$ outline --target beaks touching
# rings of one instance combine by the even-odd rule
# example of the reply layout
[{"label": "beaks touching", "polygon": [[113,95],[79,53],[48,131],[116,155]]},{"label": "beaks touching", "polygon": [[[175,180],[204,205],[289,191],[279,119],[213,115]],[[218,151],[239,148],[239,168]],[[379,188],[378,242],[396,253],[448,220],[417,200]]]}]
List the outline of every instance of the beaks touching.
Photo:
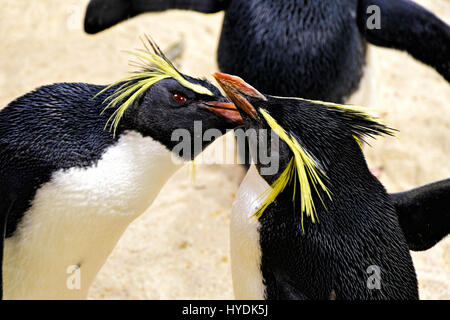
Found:
[{"label": "beaks touching", "polygon": [[217,72],[213,74],[213,75],[216,80],[225,92],[228,97],[236,106],[247,114],[253,119],[259,118],[257,112],[253,106],[245,97],[251,97],[267,101],[267,98],[262,94],[242,79],[236,76],[229,75],[224,73]]},{"label": "beaks touching", "polygon": [[228,97],[233,103],[215,101],[205,103],[206,107],[210,110],[232,122],[242,124],[243,120],[238,109],[239,108],[253,119],[258,119],[258,114],[252,104],[248,101],[246,97],[251,97],[267,101],[266,97],[242,79],[238,77],[223,73],[217,72],[213,74],[213,76],[225,92]]},{"label": "beaks touching", "polygon": [[244,123],[243,122],[243,120],[239,112],[234,104],[225,102],[214,101],[212,102],[207,102],[203,104],[205,104],[207,109],[227,119],[232,122],[240,124]]}]

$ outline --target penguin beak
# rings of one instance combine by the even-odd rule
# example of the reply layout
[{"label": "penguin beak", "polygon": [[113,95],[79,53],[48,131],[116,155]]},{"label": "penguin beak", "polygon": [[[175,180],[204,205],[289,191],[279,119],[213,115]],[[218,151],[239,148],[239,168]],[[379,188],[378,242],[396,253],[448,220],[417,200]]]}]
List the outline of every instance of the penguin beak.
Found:
[{"label": "penguin beak", "polygon": [[224,73],[217,72],[213,74],[213,75],[216,80],[225,92],[228,97],[237,107],[243,111],[253,119],[258,119],[258,115],[256,110],[246,97],[249,97],[267,101],[266,97],[242,79],[236,76],[229,75]]},{"label": "penguin beak", "polygon": [[212,111],[218,115],[223,117],[234,123],[241,124],[243,123],[243,120],[239,112],[234,104],[232,103],[216,101],[212,101],[214,102],[205,102],[204,104],[208,110]]}]

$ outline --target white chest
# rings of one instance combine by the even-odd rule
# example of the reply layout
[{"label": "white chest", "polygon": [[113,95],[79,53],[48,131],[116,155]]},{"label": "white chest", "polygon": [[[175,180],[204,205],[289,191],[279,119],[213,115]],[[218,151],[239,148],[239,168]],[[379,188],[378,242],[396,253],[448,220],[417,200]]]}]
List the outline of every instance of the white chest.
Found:
[{"label": "white chest", "polygon": [[230,236],[231,258],[232,276],[234,292],[236,299],[242,300],[247,299],[264,299],[265,288],[261,272],[261,251],[259,239],[259,222],[252,217],[253,214],[261,201],[258,199],[262,193],[270,187],[267,183],[258,173],[255,167],[252,166],[243,180],[237,193],[236,198],[233,204],[231,222]]},{"label": "white chest", "polygon": [[[167,180],[179,168],[171,159],[171,152],[158,142],[134,132],[130,132],[121,137],[117,144],[109,148],[95,166],[87,168],[73,168],[68,170],[55,172],[50,181],[41,187],[36,194],[31,207],[25,214],[14,236],[5,241],[3,273],[5,299],[82,299],[86,297],[90,284],[128,225],[148,208]],[[73,271],[76,265],[80,266],[79,270]]]}]

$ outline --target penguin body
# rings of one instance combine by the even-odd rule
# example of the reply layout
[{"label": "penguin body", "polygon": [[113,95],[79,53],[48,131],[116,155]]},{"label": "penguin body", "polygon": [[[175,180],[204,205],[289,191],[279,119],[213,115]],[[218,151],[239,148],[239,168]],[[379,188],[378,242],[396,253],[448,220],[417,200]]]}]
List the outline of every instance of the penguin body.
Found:
[{"label": "penguin body", "polygon": [[[260,237],[261,253],[261,272],[266,286],[265,295],[266,299],[276,299],[289,300],[294,299],[335,300],[397,300],[402,299],[409,300],[418,299],[418,291],[415,271],[406,241],[398,222],[394,208],[384,188],[374,179],[371,184],[364,180],[357,193],[353,190],[345,190],[346,195],[340,194],[342,201],[334,199],[324,212],[319,213],[319,225],[314,225],[306,218],[303,235],[298,218],[292,210],[292,193],[281,194],[273,204],[261,218]],[[374,269],[379,278],[379,288],[370,286]]]},{"label": "penguin body", "polygon": [[[89,101],[99,91],[99,87],[82,84],[64,84],[44,87],[15,101],[0,113],[2,149],[2,191],[15,199],[8,216],[7,232],[4,247],[4,299],[78,299],[86,297],[91,282],[127,226],[150,206],[164,184],[179,166],[171,158],[171,151],[164,145],[151,137],[132,130],[124,132],[115,138],[104,128],[107,118],[100,117],[99,101]],[[68,273],[72,265],[80,267],[81,288],[69,289],[67,281],[73,271]]]},{"label": "penguin body", "polygon": [[[279,154],[279,171],[272,174],[262,173],[268,165],[256,161],[256,170],[249,171],[249,175],[259,174],[259,178],[247,176],[233,206],[233,219],[231,235],[237,238],[231,241],[232,246],[237,244],[240,248],[231,248],[233,269],[248,269],[247,275],[241,270],[234,282],[238,299],[306,299],[325,300],[329,299],[350,300],[418,299],[417,281],[407,242],[400,226],[392,200],[380,182],[370,173],[357,139],[389,132],[387,128],[358,111],[339,106],[299,99],[275,97],[261,94],[238,78],[216,73],[216,79],[240,111],[247,129],[273,129],[280,138],[280,144],[268,144],[261,147]],[[261,179],[271,186],[270,192],[260,193],[263,186]],[[289,180],[280,186],[279,182],[287,171]],[[254,202],[255,197],[266,203],[266,207]],[[255,213],[259,217],[257,225],[253,220]],[[296,170],[288,173],[293,162]],[[253,231],[239,232],[245,228]],[[313,205],[308,209],[308,200]],[[302,170],[308,163],[309,169]],[[312,172],[318,173],[313,178]]]},{"label": "penguin body", "polygon": [[[119,139],[118,143],[107,149],[99,161],[91,167],[63,169],[53,172],[49,181],[41,185],[32,199],[32,205],[24,214],[13,235],[4,241],[4,290],[6,299],[81,299],[86,297],[90,284],[128,225],[149,207],[167,180],[179,166],[173,165],[170,152],[163,145],[149,137],[143,137],[138,133],[130,132]],[[67,283],[75,267],[80,269],[80,287],[71,287]]]},{"label": "penguin body", "polygon": [[[282,3],[278,1],[231,1],[225,13],[218,51],[218,61],[220,70],[226,73],[238,75],[247,80],[262,91],[270,94],[284,96],[293,96],[337,102],[344,102],[358,87],[363,71],[366,44],[359,31],[356,23],[357,1],[350,0],[336,1],[308,1],[289,0]],[[273,81],[274,74],[281,75],[281,81]]]},{"label": "penguin body", "polygon": [[[362,76],[367,42],[377,45],[406,51],[414,57],[436,69],[445,78],[450,82],[450,27],[429,11],[409,0],[398,0],[393,3],[389,0],[343,0],[339,1],[327,0],[318,1],[296,0],[277,1],[273,0],[251,0],[247,1],[231,0],[173,1],[169,2],[114,0],[91,0],[88,6],[85,19],[85,32],[95,33],[143,12],[155,12],[173,9],[183,9],[209,13],[226,10],[219,44],[218,61],[221,71],[241,76],[268,94],[283,96],[293,96],[342,103],[346,101],[358,87]],[[370,24],[375,13],[379,15],[379,26]],[[282,75],[279,81],[273,81],[273,75]]]},{"label": "penguin body", "polygon": [[[227,109],[213,109],[218,106],[225,108],[230,105],[217,88],[206,81],[194,79],[179,73],[161,53],[141,53],[143,57],[148,54],[150,61],[162,64],[148,66],[138,74],[150,73],[149,77],[132,78],[126,85],[122,82],[106,87],[79,83],[67,83],[44,86],[15,100],[0,112],[0,220],[4,229],[5,239],[1,238],[4,249],[3,270],[3,291],[5,299],[74,299],[85,298],[91,282],[129,223],[148,208],[167,180],[184,161],[192,159],[200,150],[180,154],[173,148],[181,141],[171,138],[176,129],[186,129],[193,138],[211,127],[224,131],[237,125],[225,119],[220,114],[234,111]],[[106,108],[105,100],[119,96],[117,103]],[[108,122],[113,118],[117,125],[113,131],[108,130]],[[202,131],[197,132],[193,121],[202,121]],[[131,87],[137,84],[147,85],[138,95],[130,95],[143,87]],[[73,277],[76,269],[80,277],[78,286]],[[119,110],[124,111],[121,117],[117,118]],[[212,142],[203,142],[202,148]],[[125,96],[119,95],[125,90]]]},{"label": "penguin body", "polygon": [[[336,214],[336,208],[327,208],[317,225],[308,222],[303,235],[299,219],[292,207],[292,194],[279,195],[276,201],[269,207],[261,218],[256,221],[253,215],[261,201],[261,196],[270,186],[257,171],[255,167],[251,167],[241,184],[233,204],[230,228],[230,241],[233,287],[236,299],[243,300],[319,300],[418,299],[416,275],[404,236],[398,224],[396,214],[392,204],[383,187],[377,183],[366,186],[366,194],[384,194],[383,200],[375,197],[373,199],[355,198],[354,201],[373,201],[373,205],[389,208],[387,216],[384,212],[382,216],[368,208],[360,207],[358,220]],[[381,290],[367,288],[373,273],[373,266],[381,271]],[[336,205],[349,206],[344,203],[336,203]],[[385,223],[386,230],[380,227]]]}]

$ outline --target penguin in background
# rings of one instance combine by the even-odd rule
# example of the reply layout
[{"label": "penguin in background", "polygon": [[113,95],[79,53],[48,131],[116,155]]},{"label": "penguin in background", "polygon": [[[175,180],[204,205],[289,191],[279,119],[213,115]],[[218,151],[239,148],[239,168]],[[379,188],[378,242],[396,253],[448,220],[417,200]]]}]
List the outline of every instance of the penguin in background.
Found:
[{"label": "penguin in background", "polygon": [[217,72],[214,77],[240,112],[247,129],[256,129],[259,149],[278,157],[279,169],[273,172],[267,171],[274,163],[264,164],[259,160],[260,150],[252,149],[256,167],[251,168],[240,187],[233,205],[230,238],[233,283],[237,299],[286,299],[351,300],[418,299],[417,280],[408,245],[398,219],[392,199],[378,180],[371,173],[367,166],[361,148],[361,141],[366,138],[386,134],[392,134],[392,130],[379,122],[361,108],[303,99],[278,97],[262,94],[239,78]]},{"label": "penguin in background", "polygon": [[[430,11],[410,0],[322,0],[318,1],[292,0],[277,1],[269,0],[200,0],[196,1],[110,0],[91,0],[87,8],[84,27],[87,33],[94,34],[125,20],[146,12],[158,12],[173,9],[191,10],[206,13],[225,12],[218,52],[218,62],[221,71],[241,76],[264,93],[280,96],[294,96],[303,98],[341,103],[347,102],[358,87],[363,74],[367,43],[405,51],[418,60],[436,69],[446,80],[450,82],[450,27]],[[436,231],[443,225],[442,237],[446,234],[450,203],[450,184],[446,180],[433,183],[431,188],[419,188],[393,195],[394,204],[401,215],[402,224],[412,250],[427,250],[442,238],[436,234],[429,236],[430,230]],[[373,10],[373,5],[380,9],[380,28],[373,28],[368,22]],[[248,147],[240,158],[248,160]],[[429,210],[429,203],[433,203],[433,210]],[[281,76],[274,81],[273,74]]]},{"label": "penguin in background", "polygon": [[[175,146],[181,142],[170,137],[179,128],[188,130],[191,136],[199,135],[209,128],[215,128],[224,132],[241,121],[240,115],[231,103],[209,81],[196,79],[180,73],[153,42],[149,41],[150,48],[134,53],[141,59],[140,70],[109,86],[80,83],[60,83],[41,87],[14,100],[0,111],[0,224],[3,235],[0,239],[0,273],[4,281],[0,291],[5,299],[82,299],[86,297],[90,284],[128,225],[148,208],[167,180],[182,164],[182,160],[192,160],[200,150],[194,148],[175,151]],[[202,127],[197,129],[193,121],[201,121]],[[205,148],[211,141],[202,141]]]},{"label": "penguin in background", "polygon": [[[363,72],[367,43],[405,51],[418,60],[436,69],[446,80],[450,82],[450,26],[426,9],[410,0],[323,0],[319,1],[293,0],[278,1],[270,0],[186,0],[164,1],[142,0],[91,0],[87,8],[84,25],[85,31],[90,34],[94,34],[132,17],[147,12],[159,12],[172,9],[182,9],[206,13],[225,12],[218,50],[218,64],[222,72],[239,75],[244,78],[262,91],[272,95],[301,97],[338,103],[344,103],[358,88]],[[273,81],[272,74],[284,75],[279,81]],[[379,20],[372,20],[373,15],[379,13]]]}]

